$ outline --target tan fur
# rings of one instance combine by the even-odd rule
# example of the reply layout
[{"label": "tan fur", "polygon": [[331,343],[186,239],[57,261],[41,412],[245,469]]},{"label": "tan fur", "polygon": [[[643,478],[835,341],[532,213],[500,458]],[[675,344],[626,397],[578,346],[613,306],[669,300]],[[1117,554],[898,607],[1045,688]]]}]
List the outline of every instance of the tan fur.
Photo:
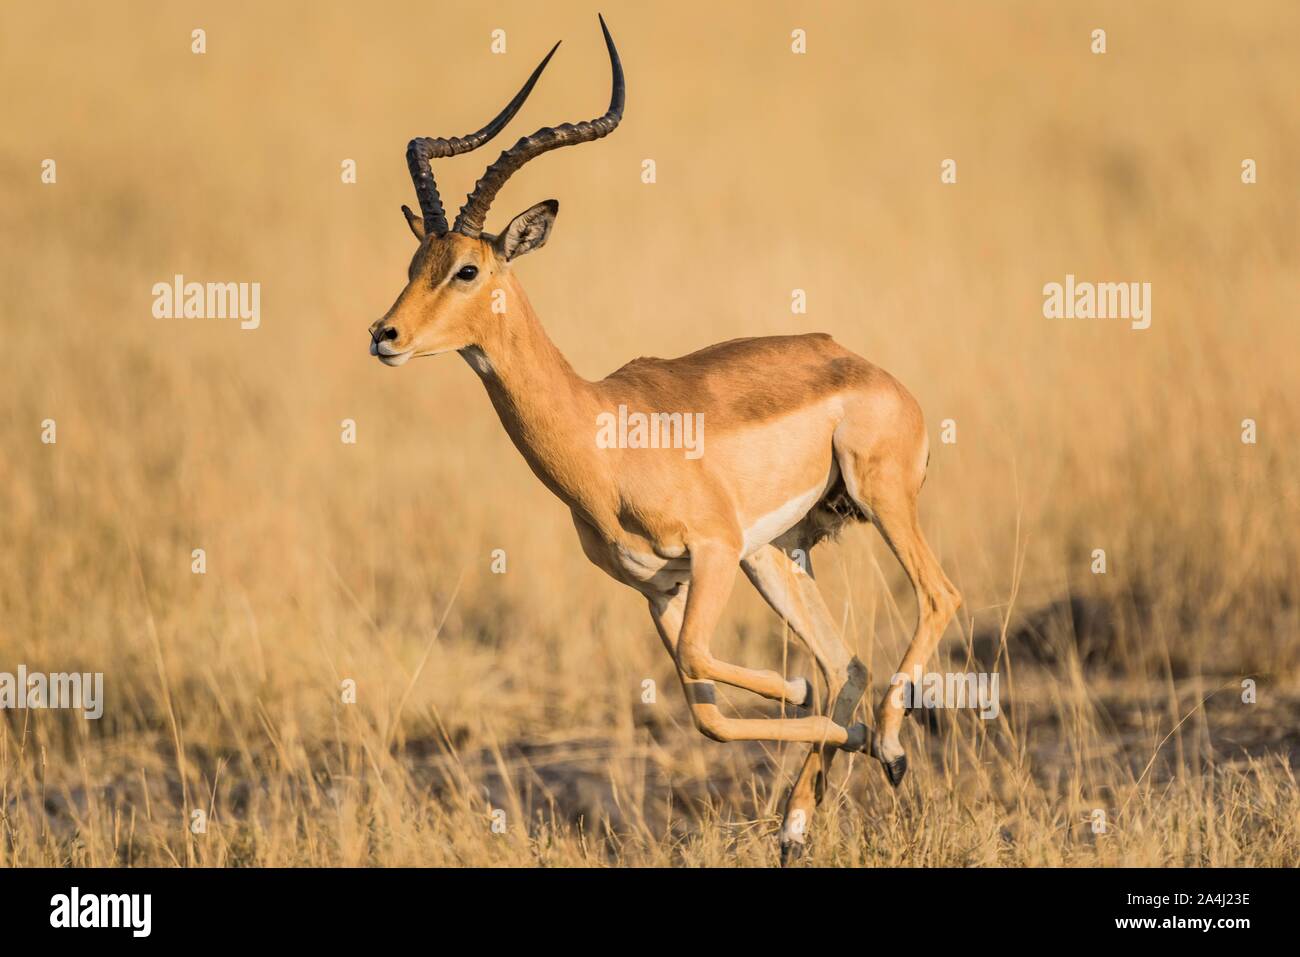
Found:
[{"label": "tan fur", "polygon": [[[870,743],[865,725],[850,722],[866,684],[865,670],[844,644],[808,572],[795,568],[788,555],[794,548],[807,550],[851,521],[874,521],[901,561],[917,592],[919,614],[916,632],[899,671],[928,658],[960,600],[920,534],[915,501],[924,478],[928,444],[920,407],[906,389],[888,374],[821,334],[731,340],[676,359],[639,358],[595,383],[578,376],[546,335],[494,237],[470,238],[452,234],[424,237],[411,263],[410,282],[387,315],[370,328],[376,342],[403,356],[423,356],[459,349],[479,373],[506,432],[540,480],[569,507],[586,557],[612,577],[646,595],[658,632],[674,658],[694,720],[701,732],[718,740],[759,739],[809,742],[813,747],[788,800],[782,845],[801,845],[811,816],[835,747],[872,748],[897,784],[904,758],[898,735],[904,712],[897,694],[883,697]],[[775,719],[737,719],[720,713],[713,690],[716,680],[775,699],[802,698],[807,682],[720,661],[709,652],[710,639],[740,567],[810,648],[828,680],[830,715]],[[621,404],[635,411],[704,413],[705,454],[692,461],[680,449],[598,448],[597,415],[615,412]],[[480,269],[473,283],[454,278],[467,263]],[[505,292],[506,314],[492,313],[493,291]]]}]

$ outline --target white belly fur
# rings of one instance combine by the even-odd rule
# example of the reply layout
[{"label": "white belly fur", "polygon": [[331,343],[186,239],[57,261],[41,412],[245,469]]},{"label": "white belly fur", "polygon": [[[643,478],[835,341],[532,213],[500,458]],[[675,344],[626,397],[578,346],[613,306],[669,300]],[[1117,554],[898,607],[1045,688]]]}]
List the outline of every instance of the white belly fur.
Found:
[{"label": "white belly fur", "polygon": [[[832,458],[830,471],[824,481],[791,499],[776,509],[760,517],[745,529],[741,558],[745,558],[783,534],[798,523],[839,477],[838,463]],[[690,555],[666,559],[653,554],[645,554],[634,552],[622,546],[611,546],[613,560],[633,581],[659,591],[670,591],[679,583],[690,582]]]},{"label": "white belly fur", "polygon": [[838,463],[832,458],[830,471],[823,482],[790,500],[776,509],[760,517],[749,527],[745,529],[742,558],[747,557],[786,532],[800,521],[839,477]]}]

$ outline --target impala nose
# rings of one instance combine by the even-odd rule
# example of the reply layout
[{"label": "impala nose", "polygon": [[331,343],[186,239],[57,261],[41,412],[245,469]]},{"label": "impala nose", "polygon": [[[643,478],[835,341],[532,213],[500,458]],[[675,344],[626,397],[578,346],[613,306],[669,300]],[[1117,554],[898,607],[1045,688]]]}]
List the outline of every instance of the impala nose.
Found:
[{"label": "impala nose", "polygon": [[[369,346],[370,355],[377,357],[387,365],[398,365],[411,357],[411,350],[398,345],[402,338],[402,334],[396,326],[391,324],[386,320],[379,320],[370,329],[371,340]],[[398,358],[402,361],[389,361]]]},{"label": "impala nose", "polygon": [[372,356],[380,355],[380,343],[392,342],[398,338],[399,334],[397,328],[385,324],[383,320],[378,320],[369,329],[371,340],[369,346],[369,351]]}]

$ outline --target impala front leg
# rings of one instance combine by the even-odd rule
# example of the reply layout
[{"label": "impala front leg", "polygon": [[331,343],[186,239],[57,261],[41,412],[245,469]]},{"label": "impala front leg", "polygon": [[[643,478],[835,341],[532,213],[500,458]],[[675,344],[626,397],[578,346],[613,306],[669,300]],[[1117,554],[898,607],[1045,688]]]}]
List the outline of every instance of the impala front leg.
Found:
[{"label": "impala front leg", "polygon": [[714,543],[691,546],[691,581],[676,651],[676,660],[694,723],[702,733],[715,740],[765,740],[815,742],[860,751],[866,743],[866,728],[861,723],[846,727],[824,716],[787,719],[741,719],[724,717],[717,707],[715,681],[746,687],[771,697],[779,697],[786,681],[774,672],[757,672],[715,659],[709,649],[710,639],[734,583],[739,555],[737,549]]}]

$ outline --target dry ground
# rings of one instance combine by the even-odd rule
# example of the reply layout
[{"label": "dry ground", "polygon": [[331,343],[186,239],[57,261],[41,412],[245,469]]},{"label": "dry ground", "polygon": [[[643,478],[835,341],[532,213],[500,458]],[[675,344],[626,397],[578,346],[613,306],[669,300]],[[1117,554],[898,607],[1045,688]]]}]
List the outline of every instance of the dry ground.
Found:
[{"label": "dry ground", "polygon": [[[0,714],[0,862],[7,864],[773,864],[778,799],[801,755],[788,747],[713,745],[694,732],[643,604],[582,560],[568,518],[511,448],[470,370],[453,357],[387,370],[366,355],[366,327],[398,294],[412,245],[397,205],[414,201],[402,154],[411,135],[462,133],[484,122],[554,39],[567,42],[507,139],[541,124],[597,114],[608,80],[593,9],[581,4],[255,4],[12,3],[0,8],[0,203],[4,224],[0,442],[0,670],[104,671],[108,706],[98,723],[51,711]],[[922,505],[925,530],[966,601],[935,666],[994,660],[1003,677],[1003,716],[989,723],[952,711],[908,723],[913,772],[896,793],[869,759],[841,759],[809,860],[841,865],[1098,864],[1294,865],[1300,855],[1299,415],[1296,402],[1300,12],[1292,3],[603,4],[629,73],[627,119],[609,140],[539,159],[502,191],[489,226],[550,195],[563,204],[552,242],[518,267],[540,316],[580,373],[596,378],[638,354],[676,355],[736,335],[823,330],[900,377],[924,405],[935,445]],[[897,565],[869,529],[817,552],[819,580],[880,693],[909,636],[914,608]],[[262,283],[262,326],[151,318],[152,285],[174,275]],[[1153,326],[1043,319],[1041,288],[1064,277],[1153,283]],[[728,660],[807,673],[779,623],[742,584],[715,644]],[[481,169],[478,155],[444,164],[443,195],[458,198]],[[939,185],[939,163],[958,159],[958,184]],[[1088,33],[1106,28],[1110,52],[1090,54]],[[808,54],[789,53],[793,28],[808,30]],[[40,184],[42,159],[58,160],[58,184]],[[936,441],[941,420],[957,422],[957,444]],[[189,52],[194,27],[208,30],[208,53]],[[807,290],[808,314],[790,314],[793,288]],[[487,50],[496,27],[508,31],[505,57]],[[1244,157],[1258,161],[1259,183],[1240,183]],[[1089,573],[1094,548],[1107,550],[1107,575]],[[339,182],[344,158],[358,161],[358,183]],[[1259,422],[1258,444],[1241,443],[1245,417]],[[208,812],[206,834],[186,829],[195,808]],[[208,574],[191,575],[191,549],[202,547]],[[357,421],[358,443],[340,442],[341,420]],[[343,679],[357,682],[357,704],[339,703]],[[657,183],[640,182],[643,159],[657,161]],[[46,418],[57,420],[57,444],[39,441]],[[507,573],[490,573],[492,550],[506,551]],[[762,709],[736,690],[736,710]]]}]

